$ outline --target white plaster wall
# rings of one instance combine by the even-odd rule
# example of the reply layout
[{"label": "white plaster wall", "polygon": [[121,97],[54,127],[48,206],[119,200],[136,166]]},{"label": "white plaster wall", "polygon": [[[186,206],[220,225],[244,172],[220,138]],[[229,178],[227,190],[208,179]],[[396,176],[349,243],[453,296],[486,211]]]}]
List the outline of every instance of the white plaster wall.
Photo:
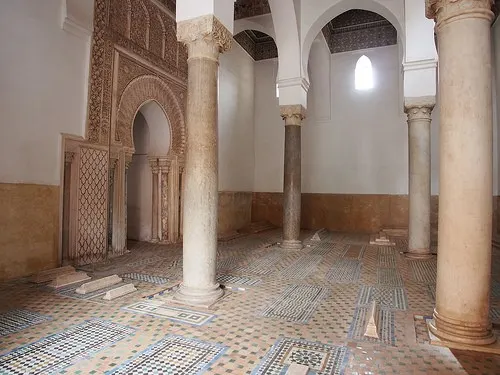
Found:
[{"label": "white plaster wall", "polygon": [[152,172],[149,164],[148,157],[151,135],[147,121],[140,111],[135,118],[133,131],[135,147],[135,153],[132,158],[132,162],[127,172],[127,238],[140,241],[147,241],[151,240],[152,230]]},{"label": "white plaster wall", "polygon": [[[398,46],[394,46],[330,55],[325,44],[319,42],[313,44],[309,68],[311,80],[307,117],[302,128],[302,189],[304,193],[371,194],[408,194],[408,135],[406,117],[402,108],[402,76]],[[256,156],[255,173],[255,191],[282,192],[283,170],[284,126],[279,114],[279,108],[274,88],[277,66],[277,60],[255,62],[255,152]],[[375,88],[368,92],[359,92],[354,89],[354,70],[357,60],[362,54],[366,54],[372,61],[375,77]],[[433,191],[437,193],[438,162],[437,145],[438,125],[435,120],[432,126],[432,141]],[[434,117],[438,118],[437,110]]]},{"label": "white plaster wall", "polygon": [[252,191],[253,187],[254,155],[254,61],[237,43],[233,43],[231,50],[220,56],[219,81],[218,130],[219,138],[219,191]]},{"label": "white plaster wall", "polygon": [[[142,106],[140,109],[141,114],[147,123],[150,135],[149,139],[148,154],[151,156],[166,156],[171,146],[170,126],[167,118],[161,107],[160,107],[156,101],[150,101]],[[134,137],[134,144],[136,141]]]},{"label": "white plaster wall", "polygon": [[[315,113],[311,113],[303,129],[303,191],[319,193],[390,194],[407,194],[408,182],[407,127],[399,99],[400,91],[400,65],[397,45],[367,50],[331,55],[331,121],[317,121]],[[368,91],[355,91],[354,86],[354,71],[357,60],[364,54],[369,57],[373,65],[375,87]],[[312,82],[310,101],[314,103],[326,94]],[[317,67],[311,66],[311,72]]]},{"label": "white plaster wall", "polygon": [[263,192],[279,192],[283,191],[283,171],[284,149],[284,123],[280,116],[279,103],[276,94],[276,79],[278,71],[278,59],[270,59],[261,61],[255,62],[255,172],[254,191]]},{"label": "white plaster wall", "polygon": [[186,20],[210,14],[215,15],[228,30],[232,32],[234,23],[234,0],[182,0],[177,3],[176,12],[176,18],[177,22]]},{"label": "white plaster wall", "polygon": [[5,0],[0,2],[0,98],[0,111],[2,115],[0,143],[0,182],[59,185],[61,172],[61,132],[80,136],[84,135],[87,101],[87,93],[90,39],[72,34],[62,29],[62,20],[63,2],[59,0]]}]

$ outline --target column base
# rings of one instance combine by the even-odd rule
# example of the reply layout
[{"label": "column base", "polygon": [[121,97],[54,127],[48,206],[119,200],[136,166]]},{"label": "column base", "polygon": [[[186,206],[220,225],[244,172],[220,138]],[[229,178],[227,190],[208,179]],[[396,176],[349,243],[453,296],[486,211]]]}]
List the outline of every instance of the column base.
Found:
[{"label": "column base", "polygon": [[480,346],[491,345],[496,341],[496,337],[493,333],[491,324],[484,325],[479,323],[464,322],[449,318],[444,317],[434,310],[433,319],[428,322],[428,330],[441,341],[474,346]]},{"label": "column base", "polygon": [[304,247],[303,246],[302,241],[298,240],[285,240],[281,243],[280,247],[285,250],[295,251],[300,250]]},{"label": "column base", "polygon": [[404,255],[406,258],[419,260],[423,260],[433,258],[435,255],[429,250],[431,249],[409,249],[408,252],[405,252]]},{"label": "column base", "polygon": [[223,297],[224,293],[223,289],[221,289],[219,284],[217,283],[208,288],[201,289],[197,288],[189,287],[182,283],[173,298],[173,301],[183,304],[202,307],[208,307],[214,304],[218,300]]}]

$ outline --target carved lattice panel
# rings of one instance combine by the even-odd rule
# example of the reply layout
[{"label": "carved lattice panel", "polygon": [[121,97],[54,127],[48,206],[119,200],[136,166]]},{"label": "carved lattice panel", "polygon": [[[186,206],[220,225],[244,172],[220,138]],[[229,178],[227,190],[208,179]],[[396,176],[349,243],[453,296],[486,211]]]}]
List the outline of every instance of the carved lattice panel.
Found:
[{"label": "carved lattice panel", "polygon": [[107,215],[108,211],[107,200],[108,176],[108,151],[85,147],[81,147],[80,152],[79,186],[78,203],[78,222],[77,259],[75,259],[77,265],[82,265],[100,261],[105,259],[107,243]]}]

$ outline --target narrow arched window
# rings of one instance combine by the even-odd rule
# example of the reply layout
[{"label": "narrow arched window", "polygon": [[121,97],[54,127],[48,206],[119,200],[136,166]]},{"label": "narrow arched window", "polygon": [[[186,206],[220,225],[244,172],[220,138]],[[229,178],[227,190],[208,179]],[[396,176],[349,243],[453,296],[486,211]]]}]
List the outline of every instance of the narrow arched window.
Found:
[{"label": "narrow arched window", "polygon": [[358,60],[356,64],[355,71],[355,90],[367,90],[372,89],[374,85],[373,82],[373,76],[372,65],[370,60],[367,56],[363,55]]}]

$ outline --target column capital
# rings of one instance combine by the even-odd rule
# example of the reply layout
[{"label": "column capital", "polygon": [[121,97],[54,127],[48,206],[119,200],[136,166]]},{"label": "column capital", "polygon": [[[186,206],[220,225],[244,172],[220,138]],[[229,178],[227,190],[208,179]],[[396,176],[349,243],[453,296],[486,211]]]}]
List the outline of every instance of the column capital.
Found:
[{"label": "column capital", "polygon": [[285,122],[285,126],[290,125],[301,125],[304,118],[305,118],[306,110],[303,105],[284,105],[280,106],[280,113],[282,118]]},{"label": "column capital", "polygon": [[[189,46],[190,47],[195,44],[210,47],[214,46],[218,49],[215,52],[222,53],[230,49],[232,40],[232,33],[212,14],[177,22],[177,40]],[[189,48],[189,57],[193,57],[191,48]],[[211,57],[207,50],[205,57]]]},{"label": "column capital", "polygon": [[493,0],[426,0],[426,18],[433,19],[436,21],[436,29],[453,20],[459,18],[484,18],[492,22],[494,15],[491,9],[494,3]]},{"label": "column capital", "polygon": [[118,163],[118,158],[115,158],[111,157],[110,160],[110,169],[113,171],[116,167]]},{"label": "column capital", "polygon": [[434,96],[426,96],[424,97],[419,97],[405,98],[404,110],[408,117],[408,121],[416,120],[418,119],[431,121],[431,114],[436,102]]},{"label": "column capital", "polygon": [[132,160],[133,154],[129,153],[126,153],[125,156],[125,169],[128,170],[132,162]]},{"label": "column capital", "polygon": [[158,166],[160,171],[164,173],[168,173],[170,168],[171,160],[168,158],[159,158],[158,161]]}]

